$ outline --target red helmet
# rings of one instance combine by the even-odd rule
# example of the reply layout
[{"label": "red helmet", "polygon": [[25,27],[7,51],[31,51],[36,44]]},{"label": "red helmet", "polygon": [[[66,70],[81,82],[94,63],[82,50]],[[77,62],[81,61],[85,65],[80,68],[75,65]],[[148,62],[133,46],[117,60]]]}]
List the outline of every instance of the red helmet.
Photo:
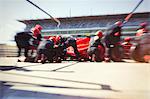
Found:
[{"label": "red helmet", "polygon": [[60,41],[61,37],[62,36],[57,35],[55,39],[57,40],[55,41]]},{"label": "red helmet", "polygon": [[118,26],[122,26],[122,22],[120,21],[118,21],[114,23]]},{"label": "red helmet", "polygon": [[125,43],[126,42],[128,42],[132,39],[129,37],[128,37],[124,38]]},{"label": "red helmet", "polygon": [[140,24],[141,27],[145,27],[149,24],[146,22],[144,22]]},{"label": "red helmet", "polygon": [[40,32],[37,28],[35,28],[33,29],[32,30],[35,37],[36,35],[41,33]]},{"label": "red helmet", "polygon": [[101,38],[103,37],[103,35],[102,31],[97,31],[95,35],[96,35]]},{"label": "red helmet", "polygon": [[56,43],[56,39],[55,36],[51,36],[49,39],[53,41],[55,43]]},{"label": "red helmet", "polygon": [[40,31],[43,29],[41,25],[38,24],[34,27]]}]

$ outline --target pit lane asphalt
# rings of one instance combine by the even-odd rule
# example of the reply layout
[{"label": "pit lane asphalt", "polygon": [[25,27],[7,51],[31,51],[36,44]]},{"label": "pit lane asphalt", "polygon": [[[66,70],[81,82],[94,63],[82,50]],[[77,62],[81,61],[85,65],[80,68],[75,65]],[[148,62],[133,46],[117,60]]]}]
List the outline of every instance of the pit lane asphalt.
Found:
[{"label": "pit lane asphalt", "polygon": [[88,62],[65,61],[61,63],[47,63],[45,64],[37,63],[17,62],[17,58],[0,58],[0,82],[1,80],[0,87],[0,99],[150,99],[150,63],[137,63],[131,60],[126,60],[126,62],[109,63],[101,62],[100,63]]}]

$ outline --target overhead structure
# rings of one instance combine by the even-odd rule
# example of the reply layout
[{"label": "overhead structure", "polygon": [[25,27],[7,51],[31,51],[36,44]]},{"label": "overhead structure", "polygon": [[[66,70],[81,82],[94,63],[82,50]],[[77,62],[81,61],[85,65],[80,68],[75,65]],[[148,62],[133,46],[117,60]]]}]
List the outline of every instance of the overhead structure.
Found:
[{"label": "overhead structure", "polygon": [[34,3],[29,0],[25,0],[40,10],[46,14],[56,22],[57,22],[57,25],[58,29],[60,25],[60,21],[56,18],[55,18],[44,10],[38,6]]},{"label": "overhead structure", "polygon": [[140,1],[134,8],[126,17],[127,18],[125,18],[123,23],[129,22],[128,21],[132,16],[135,11],[144,0],[140,0]]}]

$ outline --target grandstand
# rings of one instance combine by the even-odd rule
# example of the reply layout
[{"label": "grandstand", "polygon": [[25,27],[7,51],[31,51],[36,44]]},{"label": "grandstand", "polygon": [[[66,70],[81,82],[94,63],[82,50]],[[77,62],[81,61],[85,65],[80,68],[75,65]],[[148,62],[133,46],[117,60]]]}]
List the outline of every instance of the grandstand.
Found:
[{"label": "grandstand", "polygon": [[[61,24],[59,28],[58,28],[56,23],[51,19],[44,19],[26,20],[19,20],[19,22],[26,24],[26,28],[25,31],[30,31],[30,29],[34,27],[36,24],[40,24],[43,28],[42,33],[43,36],[56,35],[60,34],[65,35],[65,34],[78,35],[92,35],[98,30],[106,31],[107,27],[111,25],[115,22],[119,20],[123,20],[128,14],[114,14],[112,15],[103,15],[89,16],[71,17],[57,18],[60,20]],[[133,14],[133,15],[129,21],[129,22],[126,23],[123,28],[123,35],[126,36],[134,36],[136,32],[135,31],[137,30],[138,26],[141,22],[148,22],[150,25],[150,12],[140,12],[142,13],[137,13]]]}]

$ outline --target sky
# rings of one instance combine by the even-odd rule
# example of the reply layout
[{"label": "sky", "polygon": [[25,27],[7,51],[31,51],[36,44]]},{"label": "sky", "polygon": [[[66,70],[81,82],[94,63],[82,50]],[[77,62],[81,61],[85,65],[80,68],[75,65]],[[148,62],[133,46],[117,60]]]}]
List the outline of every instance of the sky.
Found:
[{"label": "sky", "polygon": [[[122,13],[129,13],[137,4],[140,0],[30,0],[46,11],[54,17],[67,17],[80,16],[99,15],[113,14]],[[23,24],[17,21],[17,20],[32,19],[41,19],[46,18],[48,19],[49,17],[38,9],[36,8],[25,0],[0,0],[0,35],[1,33],[0,39],[0,43],[4,43],[9,42],[13,39],[16,32],[23,31],[26,26]],[[144,0],[137,10],[134,12],[150,12],[150,0]]]}]

